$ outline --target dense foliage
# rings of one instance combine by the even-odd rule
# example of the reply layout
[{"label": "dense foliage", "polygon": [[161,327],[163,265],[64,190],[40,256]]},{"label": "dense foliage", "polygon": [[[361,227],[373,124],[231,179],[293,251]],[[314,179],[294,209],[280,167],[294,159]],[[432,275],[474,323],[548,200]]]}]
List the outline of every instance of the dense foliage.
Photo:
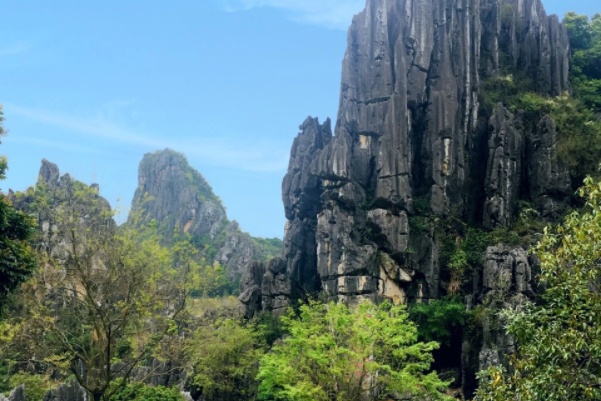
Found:
[{"label": "dense foliage", "polygon": [[[175,247],[171,250],[160,247],[156,233],[143,233],[128,226],[118,231],[112,219],[112,212],[102,205],[95,189],[76,182],[70,182],[68,186],[57,189],[51,196],[61,199],[60,205],[37,212],[47,215],[53,223],[53,235],[61,239],[61,247],[53,250],[40,249],[39,258],[43,267],[35,277],[23,287],[16,303],[17,311],[3,325],[7,334],[2,339],[11,346],[3,349],[2,359],[11,359],[35,365],[38,369],[51,368],[64,376],[74,375],[95,401],[110,399],[116,389],[110,385],[118,378],[127,379],[135,369],[150,358],[175,357],[173,349],[178,343],[178,328],[185,316],[189,294],[200,284],[199,267],[185,250]],[[35,196],[40,209],[50,204],[44,199],[48,194],[42,188],[37,188]],[[95,375],[82,375],[81,365]]]},{"label": "dense foliage", "polygon": [[566,14],[563,22],[568,31],[572,53],[571,68],[572,83],[575,97],[579,98],[587,108],[599,111],[601,106],[601,14],[597,13],[590,19],[585,15],[579,15],[573,12]]},{"label": "dense foliage", "polygon": [[110,401],[184,401],[183,397],[177,388],[170,388],[159,386],[154,387],[138,383],[122,385],[120,381],[116,382],[114,394],[110,399]]},{"label": "dense foliage", "polygon": [[516,400],[530,401],[601,400],[601,271],[598,264],[601,259],[601,183],[588,178],[579,193],[587,201],[583,211],[571,213],[557,229],[547,229],[542,239],[535,250],[541,261],[541,282],[547,287],[542,301],[539,305],[528,305],[503,311],[503,317],[508,321],[507,330],[517,341],[519,348],[512,362],[512,374],[501,368],[493,368],[482,375],[482,386],[478,393],[478,400],[487,401]]},{"label": "dense foliage", "polygon": [[194,332],[193,337],[186,347],[186,356],[191,361],[193,376],[193,383],[200,388],[203,395],[209,399],[247,400],[255,399],[257,390],[256,378],[259,360],[266,351],[265,341],[261,338],[261,332],[256,330],[255,326],[251,324],[245,324],[233,319],[223,321],[218,321],[208,325],[203,325]]},{"label": "dense foliage", "polygon": [[31,248],[30,242],[33,238],[35,224],[30,217],[19,212],[14,209],[13,205],[0,195],[0,305],[2,305],[7,295],[16,289],[33,274],[36,267],[36,260]]},{"label": "dense foliage", "polygon": [[[3,304],[8,294],[17,289],[19,285],[28,279],[32,274],[36,267],[36,261],[29,242],[33,239],[35,225],[32,219],[28,216],[15,210],[13,206],[5,197],[0,195],[0,308]],[[0,179],[4,179],[8,168],[6,156],[0,156]],[[4,118],[1,105],[0,108],[0,137],[6,134],[3,125]]]},{"label": "dense foliage", "polygon": [[409,311],[410,318],[416,325],[418,332],[418,340],[429,342],[434,341],[446,345],[450,345],[451,338],[454,332],[462,327],[465,323],[465,306],[459,297],[450,297],[445,299],[433,300],[428,303],[416,303],[410,306]]},{"label": "dense foliage", "polygon": [[312,303],[300,306],[298,317],[292,312],[282,319],[290,334],[262,358],[258,376],[260,382],[258,399],[263,400],[302,401],[341,401],[389,399],[391,395],[418,400],[445,400],[444,392],[448,384],[440,380],[435,372],[429,372],[432,360],[432,351],[438,347],[437,343],[423,343],[417,341],[417,327],[410,321],[405,306],[392,306],[388,301],[379,306],[367,303],[361,304],[354,310],[341,303],[320,304]]}]

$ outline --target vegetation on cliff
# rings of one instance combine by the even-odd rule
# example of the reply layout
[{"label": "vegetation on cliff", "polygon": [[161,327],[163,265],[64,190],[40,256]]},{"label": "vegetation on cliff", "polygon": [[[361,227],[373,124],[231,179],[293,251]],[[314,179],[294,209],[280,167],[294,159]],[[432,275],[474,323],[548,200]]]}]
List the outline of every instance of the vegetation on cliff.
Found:
[{"label": "vegetation on cliff", "polygon": [[482,375],[482,384],[477,399],[482,401],[523,400],[598,400],[601,396],[601,296],[599,262],[601,258],[601,182],[588,178],[579,193],[586,203],[581,211],[573,212],[556,228],[548,228],[534,251],[541,261],[540,281],[546,288],[541,302],[504,310],[501,315],[507,323],[508,333],[514,337],[518,345],[518,351],[511,361],[511,372],[497,365]]}]

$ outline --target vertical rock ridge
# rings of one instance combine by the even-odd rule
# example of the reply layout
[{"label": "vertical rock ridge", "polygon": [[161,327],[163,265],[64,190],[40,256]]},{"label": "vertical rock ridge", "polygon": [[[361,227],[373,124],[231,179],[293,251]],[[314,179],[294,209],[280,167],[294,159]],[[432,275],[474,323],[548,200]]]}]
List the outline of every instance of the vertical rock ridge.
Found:
[{"label": "vertical rock ridge", "polygon": [[[386,296],[385,283],[394,280],[396,298],[436,298],[440,292],[439,240],[435,231],[414,230],[409,223],[416,213],[414,202],[429,206],[419,212],[462,219],[469,215],[489,229],[505,227],[514,220],[517,200],[530,199],[547,216],[564,208],[570,178],[556,156],[556,129],[550,117],[543,118],[532,134],[522,132],[521,122],[501,104],[494,110],[482,110],[480,103],[481,81],[510,67],[532,79],[541,94],[554,95],[569,90],[568,75],[569,49],[566,31],[556,16],[547,16],[539,0],[368,0],[365,9],[354,17],[348,33],[348,45],[342,64],[340,100],[335,136],[332,136],[329,120],[323,125],[311,117],[304,122],[292,148],[289,169],[283,183],[283,199],[288,221],[282,258],[286,272],[268,275],[267,281],[289,279],[291,298],[322,289],[331,297]],[[276,308],[273,303],[273,285],[263,285],[267,292],[261,296],[268,310],[286,307],[282,292]],[[531,177],[525,191],[521,180],[526,174]]]},{"label": "vertical rock ridge", "polygon": [[[500,244],[487,249],[475,270],[473,283],[465,284],[451,272],[450,258],[460,247],[465,230],[492,230],[509,228],[519,216],[519,201],[531,202],[544,218],[553,218],[565,208],[569,201],[570,175],[557,156],[558,131],[551,117],[542,115],[539,122],[527,120],[507,104],[490,105],[481,85],[497,78],[514,79],[542,96],[554,96],[569,91],[569,48],[566,31],[556,16],[547,16],[540,0],[368,0],[365,9],[354,17],[348,33],[348,46],[343,60],[339,108],[334,137],[328,124],[320,125],[317,119],[307,118],[293,144],[289,169],[282,187],[287,220],[283,255],[269,264],[255,265],[243,280],[241,300],[250,315],[261,309],[282,313],[290,301],[321,290],[327,299],[355,303],[365,299],[377,302],[387,299],[397,302],[429,301],[452,293],[453,279],[466,289],[468,310],[480,307],[493,309],[510,300],[521,302],[533,297],[532,269],[535,264],[524,248]],[[486,316],[475,330],[474,338],[463,337],[461,361],[453,361],[467,396],[474,388],[476,371],[491,364],[504,363],[504,352],[514,349],[513,341],[502,333],[502,323]]]}]

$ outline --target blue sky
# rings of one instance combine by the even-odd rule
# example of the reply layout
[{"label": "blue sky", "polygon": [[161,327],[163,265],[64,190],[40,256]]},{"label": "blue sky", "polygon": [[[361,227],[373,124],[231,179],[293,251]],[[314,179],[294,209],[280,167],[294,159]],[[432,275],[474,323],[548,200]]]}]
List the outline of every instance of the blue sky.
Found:
[{"label": "blue sky", "polygon": [[[346,30],[353,15],[363,8],[365,0],[182,0],[169,2],[149,0],[65,1],[3,1],[0,29],[0,100],[4,108],[9,136],[4,139],[0,151],[9,157],[9,177],[0,188],[22,190],[35,182],[42,157],[58,164],[62,172],[88,183],[99,182],[102,194],[126,213],[137,184],[137,166],[144,153],[168,147],[185,153],[193,166],[203,173],[228,208],[229,218],[239,220],[243,229],[259,237],[282,237],[285,219],[281,199],[281,181],[286,170],[290,147],[301,123],[309,115],[335,119],[338,103],[341,62],[346,45]],[[546,0],[547,11],[562,14],[570,10],[591,14],[601,9],[593,0],[564,1]]]}]

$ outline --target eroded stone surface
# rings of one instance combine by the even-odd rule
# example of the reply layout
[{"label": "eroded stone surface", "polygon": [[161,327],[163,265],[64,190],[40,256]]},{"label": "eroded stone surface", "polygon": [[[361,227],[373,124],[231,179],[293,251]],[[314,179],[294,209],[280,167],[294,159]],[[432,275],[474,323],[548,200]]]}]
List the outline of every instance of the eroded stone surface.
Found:
[{"label": "eroded stone surface", "polygon": [[485,187],[486,199],[484,207],[484,226],[488,228],[506,227],[510,224],[514,217],[516,203],[519,198],[520,185],[522,176],[522,161],[524,157],[524,147],[523,134],[516,126],[515,117],[499,103],[489,123],[490,129],[490,137],[488,143],[488,160]]},{"label": "eroded stone surface", "polygon": [[288,172],[283,182],[283,199],[288,221],[279,275],[266,269],[261,285],[242,286],[243,299],[255,300],[253,286],[264,288],[260,308],[270,310],[284,308],[289,286],[291,299],[322,290],[334,299],[355,300],[360,298],[426,300],[440,297],[443,267],[440,262],[441,241],[436,230],[411,228],[411,221],[426,214],[462,219],[469,215],[489,229],[509,226],[516,218],[517,200],[530,200],[546,216],[563,209],[570,177],[556,158],[556,130],[550,117],[544,117],[534,132],[526,132],[521,120],[500,104],[495,110],[481,110],[481,80],[499,73],[502,51],[508,65],[536,83],[535,89],[543,95],[556,95],[570,90],[568,79],[569,48],[566,31],[555,16],[547,16],[539,0],[368,0],[365,9],[353,18],[342,68],[340,103],[334,137],[328,121],[321,126],[317,119],[307,118],[293,144]]}]

